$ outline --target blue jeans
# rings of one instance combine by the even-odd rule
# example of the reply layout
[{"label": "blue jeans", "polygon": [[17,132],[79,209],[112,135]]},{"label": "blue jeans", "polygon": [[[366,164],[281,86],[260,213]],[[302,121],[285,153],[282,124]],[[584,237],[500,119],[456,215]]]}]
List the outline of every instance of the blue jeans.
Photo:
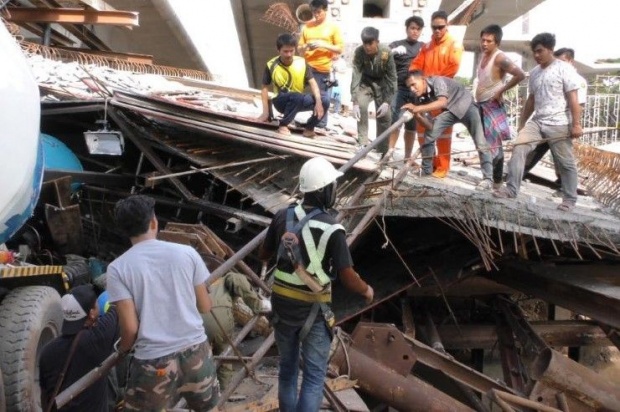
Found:
[{"label": "blue jeans", "polygon": [[491,180],[493,177],[492,157],[490,152],[490,148],[485,138],[483,127],[478,108],[473,103],[469,108],[464,117],[460,119],[447,110],[441,113],[434,119],[433,128],[425,132],[424,139],[424,143],[421,148],[421,152],[423,157],[422,164],[423,174],[430,175],[433,170],[433,158],[435,154],[435,142],[443,133],[448,128],[459,122],[464,124],[472,137],[479,155],[483,178]]},{"label": "blue jeans", "polygon": [[341,98],[341,88],[338,84],[338,86],[333,86],[331,90],[332,90],[332,96],[334,107],[334,113],[339,114],[340,112],[342,103]]},{"label": "blue jeans", "polygon": [[[279,126],[287,126],[293,121],[297,113],[304,111],[313,111],[315,106],[315,100],[313,96],[309,94],[292,92],[288,93],[280,93],[271,101],[276,109],[283,114],[283,118],[280,121]],[[319,120],[314,114],[309,119],[305,127],[305,128],[311,130],[316,126]],[[328,110],[330,103],[328,97],[321,94],[321,102],[325,111]]]},{"label": "blue jeans", "polygon": [[[556,140],[548,143],[554,158],[554,162],[561,179],[561,188],[563,195],[563,201],[574,205],[577,200],[577,192],[578,180],[576,164],[573,152],[573,143],[571,138],[569,125],[546,125],[530,120],[519,132],[511,158],[508,164],[507,189],[515,197],[519,192],[521,182],[527,157],[536,147],[535,143],[545,139],[558,138],[562,140]],[[531,141],[534,144],[523,144]]]},{"label": "blue jeans", "polygon": [[[329,81],[330,76],[329,72],[325,73],[319,72],[312,68],[312,73],[314,78],[318,85],[321,94],[322,100],[326,95],[328,103],[331,99],[332,93],[332,88],[327,86],[327,81]],[[328,111],[326,108],[325,113],[322,119],[321,118],[315,127],[326,128],[328,120]]]},{"label": "blue jeans", "polygon": [[[323,396],[324,379],[326,375],[331,338],[325,322],[321,320],[314,323],[304,340],[300,344],[299,337],[301,326],[290,326],[280,322],[274,325],[276,342],[280,356],[278,390],[279,410],[283,412],[315,412],[319,411]],[[297,392],[299,368],[300,347],[303,360],[303,373],[301,389],[298,396]],[[321,317],[320,312],[317,316]]]}]

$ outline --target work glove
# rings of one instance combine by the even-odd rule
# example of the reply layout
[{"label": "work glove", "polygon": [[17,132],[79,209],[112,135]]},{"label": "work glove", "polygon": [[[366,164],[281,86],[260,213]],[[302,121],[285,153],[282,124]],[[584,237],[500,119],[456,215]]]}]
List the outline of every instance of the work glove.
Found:
[{"label": "work glove", "polygon": [[386,102],[384,102],[384,103],[380,105],[376,112],[376,118],[380,118],[388,114],[388,113],[390,109],[389,104]]},{"label": "work glove", "polygon": [[266,298],[262,298],[260,302],[260,313],[265,314],[263,313],[268,313],[272,311],[272,306],[270,300]]},{"label": "work glove", "polygon": [[406,53],[407,51],[404,45],[400,45],[400,46],[394,48],[390,51],[394,54],[401,55]]},{"label": "work glove", "polygon": [[354,117],[356,121],[360,121],[361,117],[361,114],[359,105],[355,104],[354,106],[353,104],[352,111],[353,117]]}]

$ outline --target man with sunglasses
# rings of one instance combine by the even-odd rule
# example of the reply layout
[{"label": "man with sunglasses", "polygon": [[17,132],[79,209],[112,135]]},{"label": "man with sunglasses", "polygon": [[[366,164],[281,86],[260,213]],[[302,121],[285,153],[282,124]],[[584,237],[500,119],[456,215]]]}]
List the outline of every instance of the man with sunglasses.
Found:
[{"label": "man with sunglasses", "polygon": [[[299,40],[298,50],[303,56],[309,66],[322,94],[327,96],[327,100],[331,100],[331,90],[330,73],[332,69],[332,62],[334,56],[342,53],[344,44],[340,29],[336,24],[331,21],[327,20],[328,0],[310,0],[310,6],[314,19],[303,26]],[[324,129],[327,125],[328,115],[326,110],[324,115],[320,120],[316,127]]]},{"label": "man with sunglasses", "polygon": [[[440,76],[454,78],[459,69],[463,50],[463,45],[450,35],[448,31],[448,17],[446,11],[438,10],[431,15],[432,40],[423,46],[416,58],[412,60],[409,71],[422,71],[425,76]],[[443,178],[447,176],[450,166],[450,160],[452,128],[448,128],[436,141],[437,149],[437,154],[434,159],[434,177]],[[419,123],[417,128],[420,145],[424,145],[424,129]],[[440,112],[433,112],[431,116],[437,116]]]}]

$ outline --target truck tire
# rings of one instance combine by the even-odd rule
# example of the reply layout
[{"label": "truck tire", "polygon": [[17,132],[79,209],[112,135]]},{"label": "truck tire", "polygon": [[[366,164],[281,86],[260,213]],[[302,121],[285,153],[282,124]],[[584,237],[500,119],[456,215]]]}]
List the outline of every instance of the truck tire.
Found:
[{"label": "truck tire", "polygon": [[6,412],[6,401],[4,393],[4,386],[3,381],[2,372],[0,369],[0,412]]},{"label": "truck tire", "polygon": [[4,379],[4,394],[6,398],[6,410],[11,411],[41,411],[38,364],[38,360],[42,347],[48,342],[59,335],[63,319],[60,296],[55,289],[45,286],[33,286],[17,288],[8,293],[0,304],[0,366]]}]

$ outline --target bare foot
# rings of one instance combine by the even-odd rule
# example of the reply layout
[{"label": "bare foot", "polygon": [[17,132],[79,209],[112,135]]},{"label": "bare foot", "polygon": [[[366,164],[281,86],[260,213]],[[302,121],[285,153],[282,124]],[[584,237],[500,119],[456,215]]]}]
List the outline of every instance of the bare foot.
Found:
[{"label": "bare foot", "polygon": [[282,126],[278,128],[277,132],[284,135],[291,135],[291,133],[290,129],[286,126]]},{"label": "bare foot", "polygon": [[305,129],[302,134],[305,137],[312,138],[316,136],[316,132],[315,134],[314,130]]}]

